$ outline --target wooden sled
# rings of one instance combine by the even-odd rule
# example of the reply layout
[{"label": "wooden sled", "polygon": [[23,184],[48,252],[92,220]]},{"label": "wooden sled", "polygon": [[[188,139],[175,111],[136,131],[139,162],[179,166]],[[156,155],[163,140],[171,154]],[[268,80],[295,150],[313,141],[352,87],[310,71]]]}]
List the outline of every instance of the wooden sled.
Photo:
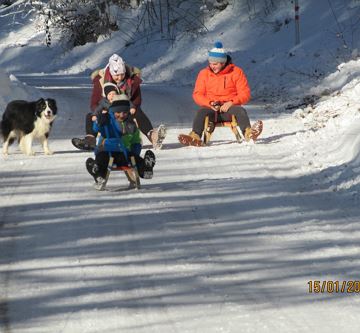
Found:
[{"label": "wooden sled", "polygon": [[234,134],[237,142],[240,143],[244,140],[243,139],[238,130],[238,124],[236,119],[234,115],[232,115],[232,117],[231,121],[219,122],[214,123],[209,121],[209,116],[206,116],[204,124],[204,129],[203,140],[205,145],[209,143],[211,138],[211,136],[214,131],[216,127],[229,127]]},{"label": "wooden sled", "polygon": [[133,188],[138,189],[141,187],[139,174],[138,171],[136,164],[135,157],[133,156],[130,157],[130,165],[126,166],[118,166],[114,165],[114,157],[110,156],[108,167],[105,180],[105,186],[107,183],[111,172],[116,171],[123,171],[125,174],[129,182],[129,189]]}]

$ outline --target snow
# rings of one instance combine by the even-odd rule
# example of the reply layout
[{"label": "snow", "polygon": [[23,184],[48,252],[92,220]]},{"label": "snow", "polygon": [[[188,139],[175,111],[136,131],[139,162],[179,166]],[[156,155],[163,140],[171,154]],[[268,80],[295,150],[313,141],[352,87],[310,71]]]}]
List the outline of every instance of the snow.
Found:
[{"label": "snow", "polygon": [[[48,48],[41,44],[33,22],[26,16],[21,20],[23,27],[14,30],[11,9],[0,8],[0,114],[12,99],[35,100],[41,96],[56,98],[60,109],[49,142],[54,155],[44,156],[39,144],[35,145],[36,157],[26,157],[12,144],[8,158],[0,157],[0,332],[137,332],[359,332],[359,282],[344,292],[326,292],[309,293],[309,282],[359,281],[360,249],[359,209],[360,169],[360,84],[357,45],[351,50],[342,49],[335,33],[337,25],[326,1],[305,1],[301,4],[302,44],[293,48],[293,22],[277,32],[255,20],[249,21],[239,2],[209,20],[209,34],[193,37],[185,37],[171,47],[165,42],[136,44],[124,49],[122,37],[114,32],[112,38],[64,52],[59,45]],[[70,143],[71,137],[83,135],[85,115],[88,109],[91,86],[89,75],[92,69],[102,66],[113,52],[119,52],[131,64],[140,66],[143,71],[143,107],[155,126],[165,122],[169,131],[162,150],[155,151],[157,159],[153,179],[142,181],[143,188],[138,191],[115,191],[127,181],[121,173],[112,174],[109,183],[111,191],[97,192],[92,187],[92,178],[87,174],[84,163],[91,153],[77,151]],[[235,63],[244,68],[253,89],[254,100],[246,106],[252,122],[258,119],[264,120],[264,131],[257,143],[237,144],[228,128],[217,128],[209,146],[203,148],[181,147],[176,135],[189,132],[196,107],[191,98],[193,82],[199,69],[206,65],[206,50],[218,38],[231,50]],[[331,1],[343,26],[349,26],[360,7],[357,1]],[[291,12],[285,6],[274,15],[274,19],[286,18]],[[317,95],[314,103],[301,105],[305,95]],[[314,69],[323,74],[319,77],[312,75]],[[296,108],[286,109],[286,105],[300,105]],[[144,149],[151,148],[145,138]]]}]

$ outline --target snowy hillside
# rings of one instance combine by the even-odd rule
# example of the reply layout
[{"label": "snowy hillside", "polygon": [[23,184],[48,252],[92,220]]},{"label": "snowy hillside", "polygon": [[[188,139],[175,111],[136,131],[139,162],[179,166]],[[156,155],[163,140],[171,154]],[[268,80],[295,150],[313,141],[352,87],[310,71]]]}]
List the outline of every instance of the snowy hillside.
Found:
[{"label": "snowy hillside", "polygon": [[[135,43],[126,49],[123,36],[115,32],[110,38],[66,51],[56,44],[47,49],[43,44],[44,32],[38,31],[30,13],[15,14],[21,1],[10,7],[0,7],[0,115],[8,102],[14,99],[35,100],[41,96],[56,98],[60,110],[50,137],[50,147],[55,153],[51,156],[44,155],[39,145],[35,146],[36,156],[22,156],[16,144],[10,147],[10,156],[0,158],[0,333],[77,332],[127,332],[136,333],[200,332],[317,332],[359,332],[360,252],[359,208],[360,174],[360,60],[358,56],[358,30],[355,25],[360,9],[359,1],[305,1],[301,4],[301,44],[294,47],[293,6],[282,5],[266,17],[250,18],[245,4],[239,1],[207,20],[208,34],[181,38],[172,46],[165,42]],[[121,173],[112,174],[109,183],[110,191],[96,193],[84,164],[91,153],[78,151],[71,145],[70,138],[82,135],[91,92],[90,71],[104,65],[112,52],[118,52],[130,63],[142,67],[144,82],[142,88],[144,109],[154,124],[165,123],[169,130],[162,151],[155,151],[157,158],[153,179],[144,181],[140,191],[115,191],[127,181]],[[217,39],[222,40],[235,62],[245,70],[250,82],[254,99],[246,106],[252,122],[263,118],[265,131],[256,143],[235,143],[232,133],[226,128],[216,129],[209,146],[202,148],[183,147],[177,141],[177,134],[189,131],[196,108],[191,98],[192,86],[199,69],[206,65],[207,51]],[[144,137],[145,149],[151,147]],[[320,292],[314,291],[319,280]]]}]

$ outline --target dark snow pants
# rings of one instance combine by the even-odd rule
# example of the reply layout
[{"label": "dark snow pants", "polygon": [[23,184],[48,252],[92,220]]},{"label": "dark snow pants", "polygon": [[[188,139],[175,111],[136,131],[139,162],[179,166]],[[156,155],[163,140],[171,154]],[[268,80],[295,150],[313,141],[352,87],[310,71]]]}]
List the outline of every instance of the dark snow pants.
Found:
[{"label": "dark snow pants", "polygon": [[233,106],[226,112],[217,112],[211,109],[204,108],[197,110],[193,123],[192,130],[201,137],[204,129],[204,124],[206,116],[209,116],[209,121],[215,122],[215,121],[219,122],[226,121],[231,121],[232,115],[234,115],[241,130],[244,135],[246,128],[251,127],[249,118],[246,111],[243,107],[239,106]]}]

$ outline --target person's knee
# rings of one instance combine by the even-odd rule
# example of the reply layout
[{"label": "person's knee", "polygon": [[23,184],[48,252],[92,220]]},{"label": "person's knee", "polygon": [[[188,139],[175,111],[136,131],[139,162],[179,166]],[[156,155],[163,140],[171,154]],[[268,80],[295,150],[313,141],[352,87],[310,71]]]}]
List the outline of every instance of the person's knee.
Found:
[{"label": "person's knee", "polygon": [[214,113],[214,110],[206,108],[201,108],[203,109],[199,109],[198,112],[198,113],[203,115],[205,116],[210,115]]},{"label": "person's knee", "polygon": [[198,119],[205,120],[206,117],[210,117],[208,118],[213,119],[214,117],[215,111],[214,111],[211,109],[199,109],[196,114],[195,119],[200,120]]},{"label": "person's knee", "polygon": [[244,108],[240,106],[232,106],[229,110],[228,112],[231,114],[236,115],[247,115],[247,113],[245,109],[246,108]]}]

